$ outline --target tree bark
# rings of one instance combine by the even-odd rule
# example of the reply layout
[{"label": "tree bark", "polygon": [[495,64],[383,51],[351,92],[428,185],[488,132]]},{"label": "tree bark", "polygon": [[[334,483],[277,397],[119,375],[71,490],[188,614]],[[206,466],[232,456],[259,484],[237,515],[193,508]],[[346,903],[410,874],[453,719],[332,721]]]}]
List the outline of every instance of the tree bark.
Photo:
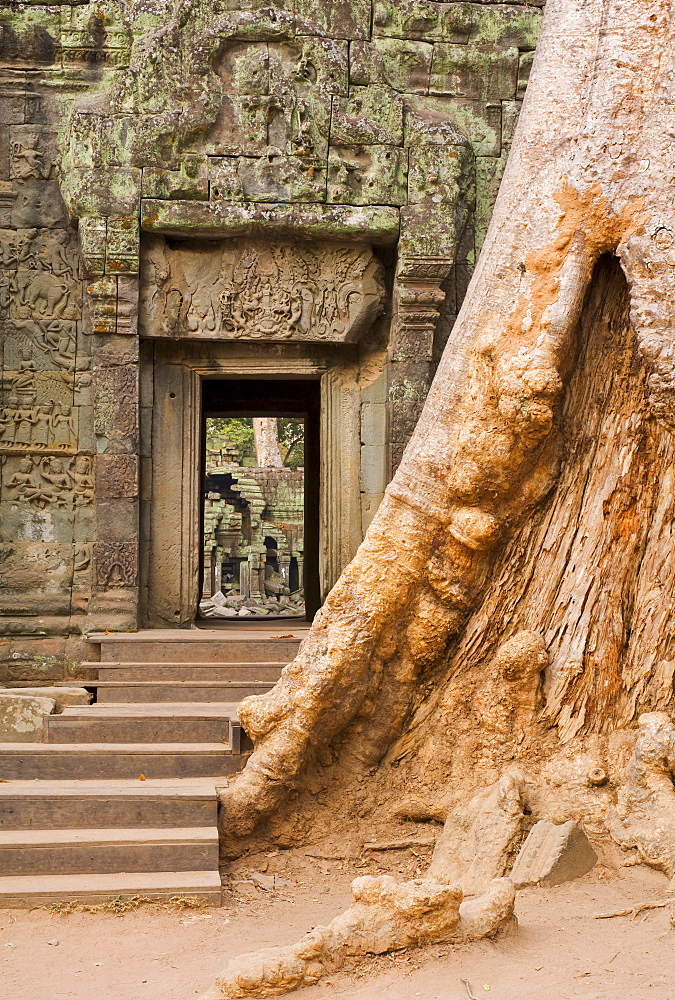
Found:
[{"label": "tree bark", "polygon": [[[670,697],[672,647],[666,623],[673,596],[672,517],[672,440],[675,363],[670,307],[675,289],[671,151],[675,131],[673,10],[665,0],[549,0],[527,95],[483,251],[414,436],[359,552],[333,589],[296,659],[270,694],[243,702],[241,717],[256,746],[245,770],[223,794],[225,829],[230,836],[245,835],[276,808],[318,752],[326,760],[339,736],[343,766],[362,770],[378,762],[398,735],[420,691],[481,600],[462,645],[474,668],[491,657],[495,642],[516,628],[539,628],[546,636],[552,661],[545,679],[547,726],[560,722],[564,738],[632,720],[640,709],[664,706]],[[604,265],[584,322],[578,324],[594,267],[603,254],[617,254],[627,279],[634,343],[626,336],[628,299],[619,277]],[[531,513],[557,482],[562,462],[563,476],[542,520]],[[585,339],[605,321],[611,335],[586,350]],[[418,710],[427,720],[440,695]]]},{"label": "tree bark", "polygon": [[258,466],[262,468],[281,468],[283,464],[279,444],[277,418],[253,417],[253,425],[255,445]]}]

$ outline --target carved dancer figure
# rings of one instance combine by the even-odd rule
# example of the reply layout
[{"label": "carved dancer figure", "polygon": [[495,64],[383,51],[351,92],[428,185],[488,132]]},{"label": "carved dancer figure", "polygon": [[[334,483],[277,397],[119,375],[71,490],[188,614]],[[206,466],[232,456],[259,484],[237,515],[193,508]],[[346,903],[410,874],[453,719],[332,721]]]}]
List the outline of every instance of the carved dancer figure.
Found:
[{"label": "carved dancer figure", "polygon": [[52,404],[38,406],[35,411],[35,424],[32,435],[32,443],[37,447],[46,447],[49,443],[51,431]]},{"label": "carved dancer figure", "polygon": [[64,468],[62,459],[54,457],[44,461],[41,470],[42,478],[53,487],[53,498],[56,502],[58,507],[63,508],[69,500],[72,500],[71,479]]},{"label": "carved dancer figure", "polygon": [[17,427],[17,411],[19,407],[19,399],[13,396],[8,399],[8,404],[0,410],[0,444],[6,446],[10,446],[15,443]]},{"label": "carved dancer figure", "polygon": [[67,405],[58,403],[54,405],[54,410],[51,421],[52,439],[54,446],[61,449],[65,449],[71,445],[75,438],[76,434],[74,419],[71,407]]},{"label": "carved dancer figure", "polygon": [[33,427],[37,422],[37,418],[35,409],[31,407],[19,405],[15,412],[16,429],[15,440],[15,444],[30,444],[32,440]]},{"label": "carved dancer figure", "polygon": [[28,148],[20,142],[14,142],[12,151],[13,165],[13,172],[15,177],[20,180],[25,180],[32,177],[39,179],[47,179],[51,170],[51,164],[37,148]]},{"label": "carved dancer figure", "polygon": [[33,460],[27,456],[20,461],[18,470],[12,476],[7,483],[7,489],[15,491],[14,499],[31,503],[35,503],[38,507],[43,508],[53,500],[53,495],[38,480],[33,470]]},{"label": "carved dancer figure", "polygon": [[94,482],[91,470],[91,459],[87,456],[77,456],[75,461],[74,468],[70,473],[70,477],[73,485],[72,490],[75,504],[79,506],[93,501],[94,491]]}]

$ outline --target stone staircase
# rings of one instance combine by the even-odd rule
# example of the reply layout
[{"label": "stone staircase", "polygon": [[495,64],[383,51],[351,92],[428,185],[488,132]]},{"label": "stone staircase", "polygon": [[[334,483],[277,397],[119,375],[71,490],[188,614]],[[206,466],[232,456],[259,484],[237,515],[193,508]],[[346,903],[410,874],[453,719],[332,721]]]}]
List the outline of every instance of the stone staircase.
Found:
[{"label": "stone staircase", "polygon": [[91,636],[100,645],[101,661],[83,664],[84,684],[97,695],[91,706],[67,708],[60,714],[45,717],[44,743],[0,744],[0,906],[30,906],[59,901],[99,902],[114,897],[138,895],[154,899],[194,895],[216,905],[221,899],[218,865],[217,786],[245,764],[248,742],[237,719],[237,705],[245,696],[270,690],[284,665],[294,657],[306,627],[284,629],[157,630]]}]

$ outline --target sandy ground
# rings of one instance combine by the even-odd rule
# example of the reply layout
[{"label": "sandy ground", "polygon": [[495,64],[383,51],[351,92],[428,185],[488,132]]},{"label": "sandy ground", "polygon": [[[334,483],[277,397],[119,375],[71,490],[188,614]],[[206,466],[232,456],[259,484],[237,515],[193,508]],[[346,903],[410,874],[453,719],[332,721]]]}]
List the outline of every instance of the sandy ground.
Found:
[{"label": "sandy ground", "polygon": [[[349,901],[349,884],[354,874],[381,871],[414,875],[422,859],[391,861],[380,856],[358,864],[324,860],[289,851],[250,859],[240,865],[236,880],[258,871],[282,875],[281,887],[269,891],[245,881],[235,881],[224,907],[178,912],[147,905],[121,916],[104,913],[55,913],[40,909],[0,911],[0,998],[9,1000],[188,1000],[203,993],[230,956],[260,947],[295,941],[303,932],[337,914]],[[584,878],[549,890],[527,889],[518,894],[518,929],[500,940],[479,942],[459,948],[437,947],[368,959],[295,994],[299,1000],[465,1000],[467,993],[461,979],[467,979],[475,996],[489,1000],[669,1000],[675,999],[675,934],[668,907],[644,912],[635,918],[594,919],[597,914],[667,897],[665,878],[641,866],[614,870],[598,866]]]}]

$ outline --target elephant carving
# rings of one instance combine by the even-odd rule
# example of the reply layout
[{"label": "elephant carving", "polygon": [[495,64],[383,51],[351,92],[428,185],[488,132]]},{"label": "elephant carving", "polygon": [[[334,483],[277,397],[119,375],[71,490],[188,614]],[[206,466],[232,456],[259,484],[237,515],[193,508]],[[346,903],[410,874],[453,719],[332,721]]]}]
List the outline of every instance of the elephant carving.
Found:
[{"label": "elephant carving", "polygon": [[48,271],[39,271],[29,285],[22,287],[20,295],[20,305],[35,311],[38,315],[59,317],[63,315],[68,303],[69,286]]}]

